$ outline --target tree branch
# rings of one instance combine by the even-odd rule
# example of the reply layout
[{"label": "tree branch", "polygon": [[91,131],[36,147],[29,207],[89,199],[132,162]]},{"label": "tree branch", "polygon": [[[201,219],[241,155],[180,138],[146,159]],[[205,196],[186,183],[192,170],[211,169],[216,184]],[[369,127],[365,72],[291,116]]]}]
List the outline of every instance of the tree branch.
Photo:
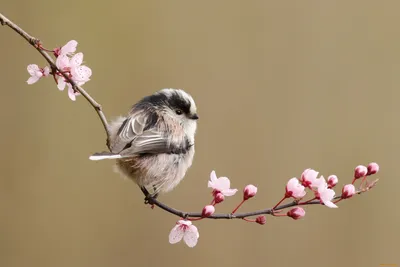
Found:
[{"label": "tree branch", "polygon": [[0,12],[0,21],[1,25],[10,27],[12,29],[20,35],[36,49],[46,60],[49,64],[52,70],[58,70],[68,82],[72,85],[73,89],[77,91],[82,95],[83,95],[90,105],[94,108],[98,115],[102,123],[107,136],[107,146],[109,146],[109,142],[110,134],[109,126],[105,115],[100,104],[95,101],[83,88],[79,86],[65,73],[59,70],[56,65],[54,61],[51,57],[47,52],[40,48],[39,43],[40,45],[40,40],[30,35],[2,14]]},{"label": "tree branch", "polygon": [[[223,214],[214,214],[204,218],[211,219],[241,219],[254,216],[261,215],[273,215],[278,211],[297,206],[314,205],[316,204],[323,205],[319,200],[314,200],[303,204],[299,204],[299,202],[295,201],[285,204],[279,206],[274,209],[271,208],[255,211],[250,212],[233,214],[229,213]],[[147,194],[146,199],[148,203],[157,206],[165,211],[185,219],[188,218],[201,218],[203,217],[201,212],[186,212],[172,208],[164,204],[156,199],[151,197],[151,194]],[[356,194],[361,194],[368,191],[372,186],[365,190],[361,190],[356,192]],[[342,195],[338,195],[332,200],[337,200],[341,199]],[[375,187],[377,180],[373,184]]]},{"label": "tree branch", "polygon": [[[107,136],[107,145],[109,148],[110,131],[108,123],[105,115],[100,104],[95,101],[83,88],[79,86],[64,72],[58,69],[54,61],[48,53],[42,49],[39,39],[31,36],[17,25],[0,13],[0,22],[3,26],[7,26],[19,34],[41,54],[49,64],[53,71],[57,71],[72,85],[73,89],[77,91],[84,96],[84,97],[95,110],[102,123]],[[253,216],[262,215],[273,215],[279,211],[288,208],[301,205],[308,205],[321,204],[319,200],[313,200],[299,203],[298,201],[293,201],[290,203],[281,205],[273,209],[272,208],[250,212],[234,214],[230,213],[224,214],[214,214],[205,218],[214,219],[242,219]],[[146,198],[146,203],[156,206],[167,212],[186,219],[189,218],[199,218],[203,217],[201,212],[186,212],[175,209],[168,206],[159,201],[144,189],[142,190]],[[364,189],[356,192],[357,195],[365,192],[372,188],[376,183],[378,181],[374,181]],[[334,198],[334,200],[341,200],[341,195]]]}]

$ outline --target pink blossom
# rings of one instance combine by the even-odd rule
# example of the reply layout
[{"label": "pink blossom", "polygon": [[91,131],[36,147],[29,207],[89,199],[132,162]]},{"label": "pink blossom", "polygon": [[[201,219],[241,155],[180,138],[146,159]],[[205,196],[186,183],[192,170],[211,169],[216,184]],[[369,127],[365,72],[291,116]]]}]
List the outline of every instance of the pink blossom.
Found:
[{"label": "pink blossom", "polygon": [[219,192],[215,194],[214,198],[215,204],[217,204],[223,202],[225,198],[223,194]]},{"label": "pink blossom", "polygon": [[28,72],[31,76],[27,81],[28,84],[32,84],[37,82],[41,77],[44,77],[49,75],[50,71],[49,67],[47,66],[43,68],[39,68],[38,65],[34,64],[30,64],[29,66],[28,64],[27,70]]},{"label": "pink blossom", "polygon": [[69,41],[66,45],[64,45],[61,49],[61,54],[66,55],[70,55],[74,53],[75,53],[78,42],[74,40]]},{"label": "pink blossom", "polygon": [[302,186],[297,178],[293,178],[289,180],[286,186],[286,190],[285,197],[290,198],[288,197],[292,197],[296,199],[300,199],[304,197],[306,193],[305,188],[306,187]]},{"label": "pink blossom", "polygon": [[259,225],[264,225],[266,222],[266,217],[262,215],[258,216],[256,219],[256,223],[261,224]]},{"label": "pink blossom", "polygon": [[312,187],[316,188],[320,186],[319,185],[325,182],[324,178],[317,178],[317,177],[319,173],[316,171],[312,169],[307,169],[302,173],[301,178],[301,182],[304,187],[312,188]]},{"label": "pink blossom", "polygon": [[358,179],[367,175],[368,171],[367,167],[363,166],[364,165],[360,165],[356,167],[354,173],[354,178],[357,179]]},{"label": "pink blossom", "polygon": [[330,175],[328,178],[327,184],[328,182],[328,188],[332,188],[335,187],[338,182],[338,179],[336,175]]},{"label": "pink blossom", "polygon": [[341,198],[344,199],[351,198],[355,193],[355,188],[353,184],[349,184],[345,185],[342,189],[342,194]]},{"label": "pink blossom", "polygon": [[197,227],[193,225],[191,221],[183,220],[179,220],[175,226],[174,226],[169,235],[169,241],[172,245],[173,244],[177,243],[183,239],[187,246],[192,247],[193,247],[197,244],[199,236],[199,233]]},{"label": "pink blossom", "polygon": [[[83,53],[77,53],[70,59],[66,54],[61,54],[57,57],[56,64],[57,68],[62,72],[69,73],[69,77],[78,85],[80,86],[84,84],[89,81],[92,74],[92,72],[90,68],[86,66],[81,66],[83,59]],[[60,91],[64,90],[66,84],[68,87],[68,94],[71,100],[76,101],[76,96],[80,94],[74,90],[71,84],[66,82],[64,77],[60,76],[57,81],[58,83],[57,87]]]},{"label": "pink blossom", "polygon": [[210,175],[210,180],[208,183],[208,187],[213,189],[213,194],[216,195],[217,193],[221,193],[225,196],[233,196],[237,191],[237,189],[231,189],[230,186],[230,181],[227,177],[223,177],[217,178],[215,171],[212,171]]},{"label": "pink blossom", "polygon": [[212,215],[212,213],[213,215],[215,211],[215,207],[212,205],[208,205],[204,207],[202,211],[202,217],[208,217]]},{"label": "pink blossom", "polygon": [[321,202],[326,206],[332,208],[337,208],[337,204],[336,206],[332,201],[333,197],[334,199],[335,194],[334,190],[328,188],[328,187],[326,182],[324,178],[323,181],[319,186],[316,193],[316,198],[320,199]]},{"label": "pink blossom", "polygon": [[287,216],[288,216],[294,219],[295,220],[297,220],[303,218],[305,215],[305,210],[303,208],[299,207],[296,207],[292,209],[287,212]]},{"label": "pink blossom", "polygon": [[66,55],[70,56],[74,53],[75,53],[78,42],[74,40],[72,40],[67,43],[67,44],[60,48],[61,47],[54,49],[54,56],[57,57],[61,55]]},{"label": "pink blossom", "polygon": [[248,185],[244,188],[244,200],[248,200],[250,198],[254,197],[256,194],[258,189],[254,185],[250,184]]},{"label": "pink blossom", "polygon": [[368,175],[372,175],[378,172],[379,170],[379,165],[377,163],[373,162],[371,163],[369,163],[367,168],[368,170],[367,176]]}]

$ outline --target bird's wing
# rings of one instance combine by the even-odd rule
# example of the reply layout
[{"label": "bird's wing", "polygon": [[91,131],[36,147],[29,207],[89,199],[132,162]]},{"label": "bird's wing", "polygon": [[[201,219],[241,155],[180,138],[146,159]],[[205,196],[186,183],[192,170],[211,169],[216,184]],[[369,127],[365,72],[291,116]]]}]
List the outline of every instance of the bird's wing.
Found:
[{"label": "bird's wing", "polygon": [[146,112],[141,112],[133,114],[124,121],[119,129],[113,145],[113,152],[118,153],[122,156],[132,156],[136,154],[149,153],[165,153],[169,151],[169,142],[165,133],[159,131],[155,125],[158,119],[157,114],[150,114]]}]

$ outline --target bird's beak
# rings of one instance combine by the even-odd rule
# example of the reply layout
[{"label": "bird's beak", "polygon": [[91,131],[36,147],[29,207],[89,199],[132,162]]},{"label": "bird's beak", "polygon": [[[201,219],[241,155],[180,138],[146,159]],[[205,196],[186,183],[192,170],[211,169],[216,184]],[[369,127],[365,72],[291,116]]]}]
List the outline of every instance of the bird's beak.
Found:
[{"label": "bird's beak", "polygon": [[198,115],[196,114],[192,114],[194,115],[191,115],[190,119],[196,120],[199,119]]}]

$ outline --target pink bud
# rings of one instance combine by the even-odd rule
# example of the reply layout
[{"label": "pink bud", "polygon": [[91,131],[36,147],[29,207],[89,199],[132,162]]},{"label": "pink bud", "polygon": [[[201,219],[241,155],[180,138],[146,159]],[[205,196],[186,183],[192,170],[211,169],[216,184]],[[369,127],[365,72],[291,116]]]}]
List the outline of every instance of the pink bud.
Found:
[{"label": "pink bud", "polygon": [[225,198],[223,194],[221,193],[217,193],[214,198],[215,203],[217,204],[222,202],[223,200],[224,202],[224,198]]},{"label": "pink bud", "polygon": [[328,183],[328,188],[332,188],[336,186],[335,185],[338,183],[338,179],[336,175],[330,175],[328,178],[328,180],[327,185]]},{"label": "pink bud", "polygon": [[358,179],[367,175],[368,171],[367,167],[363,166],[364,165],[360,165],[355,168],[354,177],[356,179]]},{"label": "pink bud", "polygon": [[55,48],[53,53],[56,58],[60,55],[61,51],[61,47],[57,47],[59,48]]},{"label": "pink bud", "polygon": [[371,163],[369,163],[368,166],[368,171],[367,175],[372,175],[378,172],[379,170],[379,165],[377,163],[373,162]]},{"label": "pink bud", "polygon": [[342,194],[341,198],[344,199],[351,198],[355,193],[355,188],[353,184],[348,184],[344,186],[342,190]]},{"label": "pink bud", "polygon": [[261,224],[259,225],[264,225],[266,222],[266,217],[262,215],[258,216],[256,219],[256,223]]},{"label": "pink bud", "polygon": [[202,217],[208,217],[212,215],[215,211],[215,207],[212,205],[208,205],[204,207],[202,211]]},{"label": "pink bud", "polygon": [[287,216],[288,216],[294,219],[295,220],[297,220],[303,218],[305,216],[305,212],[303,208],[299,207],[296,207],[287,212]]},{"label": "pink bud", "polygon": [[244,188],[244,200],[248,200],[250,198],[254,197],[256,195],[257,191],[257,187],[256,187],[253,185],[250,184],[248,185]]}]

